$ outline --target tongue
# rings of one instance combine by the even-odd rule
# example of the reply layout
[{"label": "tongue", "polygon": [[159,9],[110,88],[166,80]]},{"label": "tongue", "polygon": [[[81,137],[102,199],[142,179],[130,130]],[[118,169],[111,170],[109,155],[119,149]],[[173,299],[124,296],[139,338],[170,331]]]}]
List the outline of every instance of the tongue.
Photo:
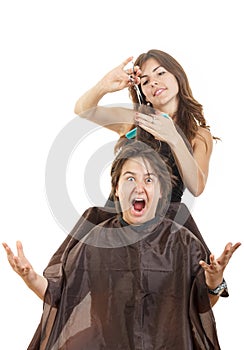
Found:
[{"label": "tongue", "polygon": [[144,207],[144,201],[135,201],[134,204],[134,209],[138,211],[141,211]]}]

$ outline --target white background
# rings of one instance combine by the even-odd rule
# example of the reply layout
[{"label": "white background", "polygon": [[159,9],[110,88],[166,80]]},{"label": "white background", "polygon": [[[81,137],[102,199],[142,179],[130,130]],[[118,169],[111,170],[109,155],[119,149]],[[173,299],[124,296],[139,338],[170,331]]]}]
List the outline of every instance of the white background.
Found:
[{"label": "white background", "polygon": [[[0,177],[1,219],[0,242],[5,241],[15,248],[16,239],[22,240],[27,256],[37,271],[42,273],[51,256],[67,235],[50,209],[45,188],[46,161],[56,136],[76,117],[73,111],[76,99],[108,71],[130,56],[135,56],[152,48],[160,49],[169,53],[181,63],[187,73],[194,96],[204,106],[205,116],[214,135],[221,137],[222,141],[215,143],[210,166],[210,174],[205,192],[198,198],[190,202],[190,209],[207,243],[216,255],[220,254],[227,242],[243,242],[242,210],[243,186],[242,162],[243,158],[243,64],[244,60],[243,45],[243,32],[242,1],[207,0],[177,1],[111,1],[15,0],[2,1],[0,7],[1,63],[0,82],[1,94],[0,113],[1,123],[0,132],[1,168]],[[1,326],[0,349],[9,350],[25,350],[38,324],[42,310],[42,303],[9,267],[3,247],[0,251],[0,318]],[[225,274],[229,287],[230,297],[219,301],[214,310],[222,350],[239,349],[243,346],[243,325],[236,320],[243,315],[243,246],[233,256]],[[82,175],[82,166],[94,151],[110,140],[116,140],[117,136],[110,131],[99,130],[81,142],[71,155],[67,173],[67,187],[72,201],[80,214],[92,204],[86,195]],[[129,102],[127,92],[107,96],[102,103]],[[103,190],[106,198],[106,188],[110,180],[104,176]],[[62,198],[57,197],[57,201],[62,202]]]}]

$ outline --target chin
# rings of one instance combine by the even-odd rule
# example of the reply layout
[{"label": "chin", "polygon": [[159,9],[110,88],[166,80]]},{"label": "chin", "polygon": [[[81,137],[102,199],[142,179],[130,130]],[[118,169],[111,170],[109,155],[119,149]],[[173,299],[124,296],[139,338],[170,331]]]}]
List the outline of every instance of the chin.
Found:
[{"label": "chin", "polygon": [[139,225],[143,224],[152,219],[153,218],[147,218],[140,217],[136,218],[130,219],[127,221],[126,219],[125,221],[129,222],[130,225]]}]

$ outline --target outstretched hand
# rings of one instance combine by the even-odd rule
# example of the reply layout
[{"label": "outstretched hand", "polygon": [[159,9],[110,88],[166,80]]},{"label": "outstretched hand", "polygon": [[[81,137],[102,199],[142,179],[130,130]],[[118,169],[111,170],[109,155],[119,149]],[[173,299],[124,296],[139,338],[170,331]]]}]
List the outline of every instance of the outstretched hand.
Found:
[{"label": "outstretched hand", "polygon": [[7,254],[7,256],[9,263],[14,271],[18,274],[24,279],[27,284],[36,277],[36,274],[33,269],[32,266],[25,256],[24,253],[22,243],[19,241],[17,241],[16,244],[17,251],[17,255],[15,256],[10,247],[5,243],[3,243],[3,246]]},{"label": "outstretched hand", "polygon": [[36,273],[30,263],[27,259],[24,254],[22,243],[19,241],[16,242],[17,251],[17,255],[14,254],[9,246],[5,243],[2,244],[7,254],[8,261],[12,268],[24,281],[29,288],[39,297],[43,300],[48,283],[46,278]]},{"label": "outstretched hand", "polygon": [[233,254],[238,248],[241,244],[239,242],[235,244],[229,243],[226,245],[224,250],[220,257],[216,259],[215,258],[213,254],[210,255],[210,262],[208,265],[205,261],[201,260],[199,263],[205,271],[206,283],[209,289],[215,289],[223,280],[223,275],[224,271],[230,260]]}]

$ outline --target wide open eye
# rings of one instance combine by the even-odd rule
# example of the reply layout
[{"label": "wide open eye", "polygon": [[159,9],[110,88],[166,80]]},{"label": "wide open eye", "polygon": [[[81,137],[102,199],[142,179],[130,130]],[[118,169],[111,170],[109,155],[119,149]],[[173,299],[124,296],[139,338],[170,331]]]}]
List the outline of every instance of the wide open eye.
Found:
[{"label": "wide open eye", "polygon": [[135,178],[131,176],[126,179],[129,181],[135,181]]},{"label": "wide open eye", "polygon": [[150,177],[147,177],[145,180],[146,183],[152,183],[153,181],[154,180]]}]

